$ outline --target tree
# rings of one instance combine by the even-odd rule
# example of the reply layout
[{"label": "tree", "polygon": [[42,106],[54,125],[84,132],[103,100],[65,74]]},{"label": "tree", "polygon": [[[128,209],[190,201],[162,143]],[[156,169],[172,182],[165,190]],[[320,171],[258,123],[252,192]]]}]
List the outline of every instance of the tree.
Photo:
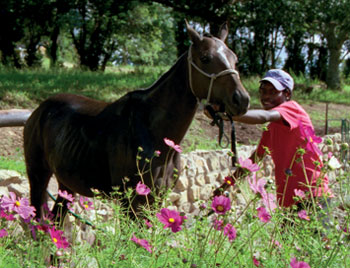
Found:
[{"label": "tree", "polygon": [[210,0],[157,0],[153,1],[147,0],[141,0],[144,2],[157,2],[165,6],[173,8],[173,16],[175,20],[174,28],[175,32],[175,37],[177,44],[177,52],[178,56],[184,53],[188,48],[188,44],[189,44],[187,36],[185,32],[185,24],[184,19],[186,18],[189,20],[195,20],[198,22],[203,22],[210,25],[210,34],[216,35],[219,31],[221,25],[228,20],[228,11],[231,4],[235,2],[234,0],[218,0],[214,1]]},{"label": "tree", "polygon": [[284,69],[292,71],[297,74],[305,73],[306,64],[305,60],[305,56],[303,50],[306,46],[307,29],[304,24],[307,10],[305,10],[305,6],[302,2],[298,1],[284,1],[285,5],[285,11],[283,15],[282,25],[286,54],[287,52],[287,58],[284,64]]},{"label": "tree", "polygon": [[5,66],[10,66],[20,68],[21,66],[19,55],[16,51],[16,43],[23,37],[24,33],[22,26],[22,19],[21,12],[23,4],[19,1],[13,0],[9,0],[7,1],[1,1],[0,8],[0,23],[3,27],[0,27],[0,51],[1,53],[0,57],[1,63]]},{"label": "tree", "polygon": [[76,0],[74,8],[70,10],[70,15],[69,30],[75,47],[79,56],[80,66],[84,69],[88,69],[92,71],[98,70],[101,65],[101,62],[104,63],[108,61],[116,47],[116,42],[112,37],[114,33],[118,32],[120,23],[122,23],[122,18],[127,11],[133,6],[137,4],[137,1],[121,0]]},{"label": "tree", "polygon": [[328,88],[333,89],[340,89],[340,70],[339,70],[341,55],[341,50],[345,41],[350,37],[350,0],[325,0],[321,1],[313,0],[306,0],[305,3],[308,11],[307,15],[308,27],[309,31],[315,31],[323,36],[327,41],[327,46],[329,54],[326,81]]},{"label": "tree", "polygon": [[[287,9],[283,1],[258,0],[239,2],[231,6],[230,21],[230,36],[229,40],[232,40],[231,46],[238,55],[240,71],[246,74],[256,74],[260,75],[266,72],[269,68],[274,67],[278,64],[279,54],[284,45],[282,35],[283,20]],[[236,27],[237,31],[232,31],[232,26]]]},{"label": "tree", "polygon": [[176,58],[176,51],[175,38],[173,30],[174,19],[171,15],[170,9],[156,3],[147,4],[141,3],[131,9],[127,12],[123,18],[123,22],[120,26],[119,31],[113,35],[113,37],[117,44],[115,52],[113,54],[112,60],[122,64],[126,64],[131,62],[136,65],[145,65],[172,64]]},{"label": "tree", "polygon": [[26,50],[26,54],[25,59],[27,66],[32,67],[41,65],[41,56],[38,52],[39,46],[43,37],[49,35],[49,30],[51,23],[51,13],[52,5],[50,0],[32,0],[30,1],[25,1],[25,5],[22,11],[23,22],[22,26],[24,30],[24,35],[21,42],[25,46]]}]

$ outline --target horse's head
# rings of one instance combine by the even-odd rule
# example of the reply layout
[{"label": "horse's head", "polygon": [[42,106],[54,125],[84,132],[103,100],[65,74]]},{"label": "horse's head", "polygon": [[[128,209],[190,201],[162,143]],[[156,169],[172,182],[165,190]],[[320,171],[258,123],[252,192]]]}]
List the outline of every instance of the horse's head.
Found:
[{"label": "horse's head", "polygon": [[249,107],[250,96],[243,86],[238,73],[235,68],[237,60],[237,56],[228,48],[224,42],[228,34],[228,29],[225,23],[220,27],[219,38],[211,36],[206,36],[202,37],[192,28],[187,23],[187,29],[192,45],[189,50],[189,58],[188,56],[189,68],[190,86],[194,95],[199,99],[207,99],[210,104],[217,104],[225,107],[225,111],[231,116],[244,114]]}]

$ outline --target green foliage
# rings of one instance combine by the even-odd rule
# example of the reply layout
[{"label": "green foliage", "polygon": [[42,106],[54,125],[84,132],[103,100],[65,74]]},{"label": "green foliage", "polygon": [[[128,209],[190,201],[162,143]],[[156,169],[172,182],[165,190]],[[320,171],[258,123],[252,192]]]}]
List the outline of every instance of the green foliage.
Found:
[{"label": "green foliage", "polygon": [[124,64],[131,62],[136,65],[156,65],[163,64],[167,65],[173,63],[176,59],[176,49],[173,28],[173,19],[170,15],[170,10],[158,4],[152,3],[154,4],[139,4],[128,12],[124,22],[122,23],[119,33],[114,36],[117,42],[116,50],[112,59],[115,63]]},{"label": "green foliage", "polygon": [[4,267],[19,268],[23,267],[19,262],[18,264],[18,259],[13,255],[11,254],[12,252],[7,251],[5,247],[0,247],[0,267]]},{"label": "green foliage", "polygon": [[26,167],[23,159],[21,160],[16,160],[4,157],[5,156],[0,156],[0,169],[13,170],[14,170],[24,175],[26,172]]}]

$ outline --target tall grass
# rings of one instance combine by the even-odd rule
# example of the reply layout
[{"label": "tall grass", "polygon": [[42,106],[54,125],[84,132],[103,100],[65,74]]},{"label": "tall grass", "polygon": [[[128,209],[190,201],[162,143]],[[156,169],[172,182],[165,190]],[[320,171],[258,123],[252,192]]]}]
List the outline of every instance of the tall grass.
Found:
[{"label": "tall grass", "polygon": [[[323,197],[317,200],[313,200],[310,207],[306,207],[301,215],[296,207],[271,209],[267,207],[264,215],[260,214],[263,196],[243,180],[238,180],[234,188],[236,198],[221,197],[213,200],[198,200],[197,204],[198,210],[196,214],[180,213],[166,207],[172,204],[169,200],[161,203],[158,193],[152,191],[147,196],[153,195],[158,202],[152,205],[146,203],[134,220],[127,216],[134,213],[130,206],[122,206],[122,200],[132,200],[142,193],[135,189],[116,189],[110,198],[103,198],[97,191],[94,199],[86,203],[74,201],[74,209],[76,214],[91,221],[94,227],[81,224],[79,219],[71,219],[71,225],[66,225],[59,235],[54,232],[61,232],[57,227],[53,227],[53,219],[48,216],[44,222],[38,223],[32,219],[23,221],[23,213],[17,209],[27,207],[25,200],[12,197],[11,201],[3,199],[0,203],[2,212],[0,220],[0,267],[34,267],[39,268],[50,267],[149,267],[265,267],[308,267],[329,268],[348,267],[350,263],[350,209],[349,204],[343,201],[350,190],[346,177],[350,175],[345,169],[338,171],[336,183],[332,187],[341,189],[333,201],[344,208],[342,215],[336,215],[327,202],[322,208],[317,202],[323,203]],[[273,185],[269,183],[261,191],[274,192]],[[292,266],[294,257],[299,262],[303,262],[305,266]],[[329,217],[329,222],[322,222],[326,212]],[[257,180],[262,179],[262,173],[256,171]],[[8,209],[8,204],[12,202],[14,208]],[[251,173],[248,169],[243,177]],[[299,199],[303,205],[305,200]],[[165,197],[170,192],[164,192]],[[208,215],[213,210],[213,216]],[[140,174],[142,181],[142,170]]]}]

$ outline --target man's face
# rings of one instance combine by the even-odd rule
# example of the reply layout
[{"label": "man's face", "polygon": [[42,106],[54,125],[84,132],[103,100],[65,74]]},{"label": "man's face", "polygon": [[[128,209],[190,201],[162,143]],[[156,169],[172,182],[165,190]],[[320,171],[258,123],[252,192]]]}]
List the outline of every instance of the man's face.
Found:
[{"label": "man's face", "polygon": [[265,110],[269,110],[283,103],[288,100],[287,95],[285,90],[281,91],[276,90],[274,86],[269,82],[267,81],[262,81],[259,88],[260,100],[262,105]]}]

